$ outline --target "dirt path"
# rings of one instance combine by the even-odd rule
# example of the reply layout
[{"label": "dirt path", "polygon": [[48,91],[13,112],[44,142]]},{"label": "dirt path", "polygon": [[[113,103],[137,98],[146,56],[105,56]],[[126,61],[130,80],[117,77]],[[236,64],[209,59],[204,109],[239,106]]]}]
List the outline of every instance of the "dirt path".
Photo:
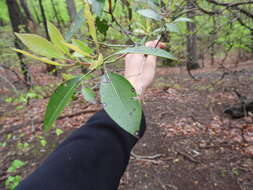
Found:
[{"label": "dirt path", "polygon": [[[158,158],[139,160],[131,158],[129,166],[121,182],[120,190],[203,190],[253,190],[253,153],[253,133],[253,117],[248,117],[237,120],[231,120],[223,114],[223,109],[239,101],[232,91],[236,89],[248,98],[253,99],[253,89],[252,85],[253,67],[249,65],[245,68],[238,68],[238,72],[226,76],[223,80],[216,82],[223,73],[215,73],[211,70],[200,70],[193,72],[202,80],[198,81],[191,80],[186,73],[182,73],[176,68],[159,68],[157,78],[152,88],[149,89],[146,95],[144,107],[148,128],[145,135],[134,149],[135,154],[146,155],[156,155]],[[28,162],[15,174],[25,176],[33,170],[50,151],[76,127],[87,120],[93,113],[89,113],[61,120],[56,124],[65,132],[57,137],[54,131],[44,137],[39,126],[30,125],[18,131],[14,131],[11,135],[6,134],[0,137],[0,142],[6,142],[6,146],[0,146],[0,184],[8,177],[6,170],[13,159],[18,159]],[[35,100],[28,108],[20,113],[23,117],[29,117],[28,109],[32,113],[36,113],[36,118],[42,118],[46,100]],[[65,113],[69,113],[84,109],[85,104],[79,104],[77,99]],[[17,143],[29,142],[29,148],[17,148]],[[41,146],[41,137],[48,141],[46,146]],[[99,106],[93,106],[86,109],[95,109]],[[17,124],[21,115],[16,115]],[[6,189],[1,184],[0,189]],[[35,136],[43,136],[36,139]],[[211,82],[215,83],[214,87]]]}]

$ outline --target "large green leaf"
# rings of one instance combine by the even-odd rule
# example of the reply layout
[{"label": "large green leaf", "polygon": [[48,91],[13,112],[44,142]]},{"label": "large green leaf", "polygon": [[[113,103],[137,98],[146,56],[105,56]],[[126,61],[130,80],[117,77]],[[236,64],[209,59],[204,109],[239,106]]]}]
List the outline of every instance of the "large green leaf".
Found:
[{"label": "large green leaf", "polygon": [[85,21],[85,17],[83,16],[84,12],[84,11],[83,7],[78,13],[75,18],[73,22],[70,27],[69,31],[65,34],[65,40],[68,41],[72,38],[75,33],[81,28]]},{"label": "large green leaf", "polygon": [[103,104],[105,110],[112,119],[120,126],[125,130],[134,136],[139,130],[142,112],[140,103],[137,97],[137,95],[132,85],[123,77],[117,74],[111,72],[107,72],[102,78],[100,89],[101,101]]},{"label": "large green leaf", "polygon": [[50,58],[54,58],[63,59],[64,57],[63,53],[62,53],[50,42],[44,38],[38,35],[32,34],[20,34],[16,33],[16,36],[26,45],[28,49],[37,54],[40,55]]},{"label": "large green leaf", "polygon": [[44,130],[47,131],[50,129],[57,118],[63,110],[65,107],[70,101],[76,89],[79,85],[82,78],[83,77],[75,77],[75,78],[68,80],[63,83],[56,89],[54,94],[51,97],[48,104],[44,119]]},{"label": "large green leaf", "polygon": [[161,20],[162,18],[163,17],[151,9],[143,9],[136,11],[143,16],[147,18],[150,18],[156,20]]},{"label": "large green leaf", "polygon": [[143,54],[152,55],[160,57],[168,58],[169,59],[176,60],[176,57],[170,53],[164,50],[157,48],[152,48],[144,46],[136,46],[138,47],[128,48],[127,48],[115,53],[116,54],[125,54],[130,53]]},{"label": "large green leaf", "polygon": [[61,33],[60,32],[52,23],[48,22],[47,21],[48,29],[48,34],[49,32],[50,39],[54,45],[64,53],[67,54],[69,54],[68,48],[64,46],[65,45],[61,42],[64,42],[64,39]]},{"label": "large green leaf", "polygon": [[101,15],[102,11],[104,6],[105,0],[89,0],[89,1],[91,4],[93,13],[94,13],[99,16]]}]

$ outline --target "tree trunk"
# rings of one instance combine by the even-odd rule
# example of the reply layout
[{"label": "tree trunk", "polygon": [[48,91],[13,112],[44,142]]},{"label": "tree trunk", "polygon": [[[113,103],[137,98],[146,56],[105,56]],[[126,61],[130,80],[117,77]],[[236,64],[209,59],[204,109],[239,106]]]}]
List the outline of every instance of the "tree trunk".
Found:
[{"label": "tree trunk", "polygon": [[[42,0],[39,0],[39,4],[42,17],[44,27],[46,34],[46,38],[49,40],[50,39],[48,31],[47,23],[47,19],[45,14],[44,7],[42,3]],[[53,70],[53,74],[56,75],[57,75],[57,72],[55,72],[56,67],[53,65],[51,65],[47,64],[47,72],[52,72]]]},{"label": "tree trunk", "polygon": [[54,15],[57,21],[57,25],[58,25],[60,31],[63,32],[62,30],[60,18],[59,18],[57,10],[55,5],[55,1],[53,0],[51,0],[52,7],[54,12]]},{"label": "tree trunk", "polygon": [[42,1],[43,0],[39,0],[39,4],[42,17],[42,19],[45,31],[46,35],[46,38],[49,39],[50,37],[49,36],[47,24],[47,19],[45,14],[44,7]]},{"label": "tree trunk", "polygon": [[36,20],[37,20],[37,23],[41,23],[40,17],[37,9],[34,3],[36,2],[32,1],[30,2],[34,12]]},{"label": "tree trunk", "polygon": [[[6,0],[7,5],[10,19],[13,31],[19,33],[20,31],[19,27],[24,24],[26,32],[28,32],[28,30],[26,26],[26,20],[23,14],[21,13],[20,8],[16,0]],[[30,87],[31,85],[31,78],[29,74],[29,69],[27,65],[25,64],[23,59],[24,59],[23,55],[19,53],[17,53],[19,59],[22,72],[27,86]],[[22,46],[20,41],[15,37],[15,41],[14,44],[17,49],[22,49]]]},{"label": "tree trunk", "polygon": [[[188,32],[187,39],[187,47],[186,51],[187,55],[186,65],[188,70],[196,69],[199,68],[197,52],[197,43],[196,28],[196,24],[193,22],[187,22],[187,34]],[[187,15],[188,17],[193,19],[195,15],[195,10],[193,10],[195,7],[194,2],[195,4],[195,0],[188,0],[187,5],[188,10],[192,10],[187,13]]]},{"label": "tree trunk", "polygon": [[20,0],[20,3],[24,11],[24,13],[25,13],[27,18],[34,23],[34,20],[32,15],[29,9],[25,0]]},{"label": "tree trunk", "polygon": [[73,21],[77,13],[76,12],[76,8],[74,0],[66,0],[67,6],[68,11],[71,23]]},{"label": "tree trunk", "polygon": [[29,9],[25,0],[20,0],[21,7],[22,7],[26,16],[28,20],[28,26],[31,32],[32,31],[34,34],[36,31],[36,27],[33,16],[32,15]]}]

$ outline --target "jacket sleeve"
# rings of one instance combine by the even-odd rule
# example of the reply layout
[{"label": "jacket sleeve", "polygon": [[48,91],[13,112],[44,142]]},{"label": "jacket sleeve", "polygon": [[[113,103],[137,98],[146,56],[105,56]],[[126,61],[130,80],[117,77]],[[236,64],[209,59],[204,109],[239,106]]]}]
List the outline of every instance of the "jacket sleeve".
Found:
[{"label": "jacket sleeve", "polygon": [[[64,142],[60,144],[54,152],[50,154],[48,158],[29,176],[24,181],[19,184],[15,190],[77,190],[81,189],[86,190],[117,190],[121,178],[127,166],[130,156],[131,150],[138,140],[138,139],[125,131],[114,122],[103,109],[91,117],[87,123],[72,133]],[[145,118],[143,114],[140,129],[140,136],[141,138],[145,130]]]}]

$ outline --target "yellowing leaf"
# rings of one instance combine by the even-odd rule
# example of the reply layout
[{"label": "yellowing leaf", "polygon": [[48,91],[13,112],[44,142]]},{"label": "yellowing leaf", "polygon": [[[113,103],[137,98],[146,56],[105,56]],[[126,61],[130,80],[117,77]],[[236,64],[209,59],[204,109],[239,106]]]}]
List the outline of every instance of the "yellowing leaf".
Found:
[{"label": "yellowing leaf", "polygon": [[50,58],[53,58],[64,59],[64,55],[50,42],[44,38],[40,36],[33,34],[21,34],[15,33],[18,38],[26,45],[28,49],[32,51],[33,53]]},{"label": "yellowing leaf", "polygon": [[65,80],[69,80],[75,78],[75,76],[71,74],[63,73],[61,74],[63,79]]},{"label": "yellowing leaf", "polygon": [[50,39],[54,45],[64,53],[67,54],[69,54],[69,50],[68,49],[62,42],[64,42],[64,39],[61,33],[60,32],[52,23],[48,22],[47,22],[49,37],[50,35]]},{"label": "yellowing leaf", "polygon": [[72,38],[72,43],[77,46],[83,51],[89,54],[92,54],[93,52],[93,50],[88,47],[85,43],[79,40],[73,39]]},{"label": "yellowing leaf", "polygon": [[103,57],[104,56],[100,53],[97,61],[93,62],[89,68],[91,70],[93,70],[97,68],[101,65],[102,65],[104,61]]},{"label": "yellowing leaf", "polygon": [[82,55],[86,57],[92,57],[92,56],[85,52],[80,49],[79,47],[72,44],[66,43],[63,44],[65,45],[69,48]]},{"label": "yellowing leaf", "polygon": [[87,21],[89,29],[89,32],[95,42],[97,43],[97,37],[96,33],[95,20],[90,10],[90,7],[88,3],[86,3],[85,8],[84,15]]},{"label": "yellowing leaf", "polygon": [[27,52],[22,50],[13,48],[14,51],[18,52],[33,58],[37,60],[41,61],[45,63],[57,66],[64,66],[54,61],[50,60],[46,58],[40,57],[38,57]]}]

